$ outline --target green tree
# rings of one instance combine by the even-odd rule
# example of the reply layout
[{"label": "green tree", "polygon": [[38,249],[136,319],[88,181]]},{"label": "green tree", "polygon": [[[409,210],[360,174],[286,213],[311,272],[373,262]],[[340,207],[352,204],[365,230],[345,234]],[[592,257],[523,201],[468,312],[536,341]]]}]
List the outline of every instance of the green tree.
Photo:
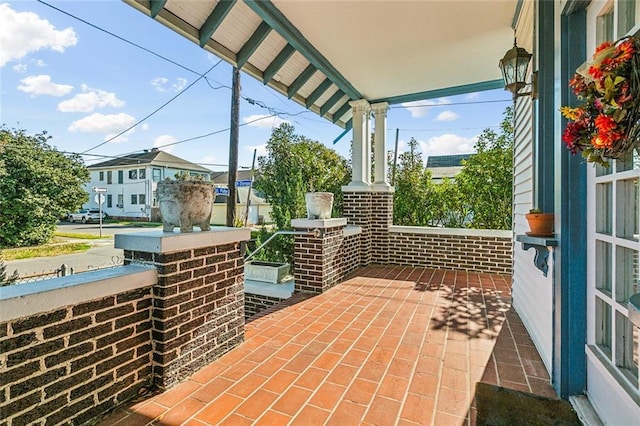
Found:
[{"label": "green tree", "polygon": [[[258,168],[256,173],[255,188],[263,193],[272,208],[272,216],[277,228],[281,230],[291,229],[291,219],[306,217],[304,194],[310,191],[319,191],[332,192],[334,196],[333,217],[339,217],[342,213],[342,196],[341,187],[350,181],[350,169],[347,161],[336,152],[317,142],[295,133],[295,128],[287,122],[274,129],[267,143],[267,155],[258,157]],[[268,245],[265,252],[268,259],[292,262],[293,254],[293,245],[290,238],[279,237]],[[269,234],[263,232],[260,237],[261,241],[267,238]]]},{"label": "green tree", "polygon": [[7,275],[6,265],[0,251],[0,287],[8,286],[14,284],[19,277],[16,270],[11,275]]},{"label": "green tree", "polygon": [[431,174],[425,168],[421,153],[417,149],[418,142],[412,137],[408,143],[409,151],[402,153],[399,157],[396,171],[394,201],[394,221],[395,225],[418,226],[434,226],[434,216],[437,206],[436,198],[437,189],[431,178]]},{"label": "green tree", "polygon": [[459,190],[470,211],[470,222],[467,227],[479,229],[498,229],[509,230],[512,226],[513,153],[514,136],[513,117],[513,108],[509,107],[504,111],[504,116],[497,133],[490,129],[485,129],[474,146],[477,153],[464,162],[462,171],[455,179]]},{"label": "green tree", "polygon": [[66,212],[74,210],[87,201],[88,197],[82,186],[89,180],[89,173],[80,157],[76,155],[67,156],[46,143],[51,138],[44,133],[34,135],[27,135],[24,130],[9,129],[2,125],[0,129],[0,247],[14,247],[40,244],[49,241],[53,235],[58,218]]}]

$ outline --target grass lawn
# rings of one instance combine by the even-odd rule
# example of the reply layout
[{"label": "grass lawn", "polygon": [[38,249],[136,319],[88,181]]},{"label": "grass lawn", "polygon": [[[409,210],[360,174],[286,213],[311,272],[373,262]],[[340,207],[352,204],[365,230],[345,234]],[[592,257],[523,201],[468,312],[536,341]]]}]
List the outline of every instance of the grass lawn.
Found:
[{"label": "grass lawn", "polygon": [[4,260],[12,260],[25,259],[37,257],[54,256],[69,254],[86,251],[92,246],[86,243],[63,243],[61,244],[54,244],[31,247],[27,247],[8,249],[3,249],[2,253]]},{"label": "grass lawn", "polygon": [[101,237],[97,235],[82,233],[60,232],[56,231],[54,234],[55,237],[69,238],[74,239],[93,239],[114,238],[111,236],[105,236]]}]

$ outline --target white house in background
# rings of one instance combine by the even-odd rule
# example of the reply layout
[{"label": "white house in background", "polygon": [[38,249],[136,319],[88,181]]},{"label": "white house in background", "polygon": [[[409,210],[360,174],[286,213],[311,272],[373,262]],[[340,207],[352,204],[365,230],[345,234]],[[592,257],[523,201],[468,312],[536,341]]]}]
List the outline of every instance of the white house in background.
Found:
[{"label": "white house in background", "polygon": [[469,159],[474,154],[459,154],[457,155],[451,155],[429,156],[427,159],[426,169],[431,172],[432,180],[436,183],[441,183],[446,178],[454,178],[463,169],[462,161]]},{"label": "white house in background", "polygon": [[90,173],[90,181],[85,185],[85,189],[89,194],[89,200],[85,206],[89,208],[97,208],[98,204],[95,199],[94,187],[106,188],[105,201],[102,207],[104,212],[111,217],[131,219],[147,219],[152,217],[152,208],[158,206],[155,196],[157,183],[167,177],[174,177],[176,173],[187,171],[191,176],[202,175],[205,180],[210,180],[210,170],[155,148],[141,153],[131,154],[88,166]]}]

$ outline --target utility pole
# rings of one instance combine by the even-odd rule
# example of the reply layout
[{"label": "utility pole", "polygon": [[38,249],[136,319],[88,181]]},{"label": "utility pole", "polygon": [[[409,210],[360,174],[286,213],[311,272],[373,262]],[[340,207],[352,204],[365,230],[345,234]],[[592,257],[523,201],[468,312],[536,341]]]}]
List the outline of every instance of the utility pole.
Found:
[{"label": "utility pole", "polygon": [[251,169],[250,179],[250,183],[247,198],[246,208],[244,222],[244,226],[246,227],[248,220],[251,201],[251,195],[253,183],[254,176],[255,164],[256,159],[257,149],[254,149],[252,164]]},{"label": "utility pole", "polygon": [[232,91],[231,106],[230,129],[229,158],[228,184],[229,194],[227,201],[226,224],[229,227],[233,227],[235,223],[236,211],[236,197],[237,199],[236,183],[238,163],[239,127],[239,112],[240,90],[240,72],[238,68],[234,66],[232,76]]},{"label": "utility pole", "polygon": [[391,184],[393,186],[395,186],[396,166],[397,164],[398,151],[399,135],[399,128],[397,128],[396,131],[395,141],[394,156]]}]

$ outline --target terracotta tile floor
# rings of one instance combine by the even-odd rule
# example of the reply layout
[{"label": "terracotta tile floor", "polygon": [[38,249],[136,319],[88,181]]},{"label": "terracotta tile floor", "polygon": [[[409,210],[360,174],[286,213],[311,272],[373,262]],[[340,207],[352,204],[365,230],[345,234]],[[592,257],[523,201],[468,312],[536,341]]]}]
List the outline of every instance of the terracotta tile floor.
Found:
[{"label": "terracotta tile floor", "polygon": [[247,323],[245,343],[170,390],[118,411],[102,421],[102,425],[242,425],[246,424],[269,425],[430,425],[474,424],[475,413],[473,401],[475,382],[480,381],[554,397],[546,370],[517,314],[510,307],[510,276],[409,268],[372,266],[358,270],[356,275],[324,294],[314,297],[297,296],[285,307]]}]

